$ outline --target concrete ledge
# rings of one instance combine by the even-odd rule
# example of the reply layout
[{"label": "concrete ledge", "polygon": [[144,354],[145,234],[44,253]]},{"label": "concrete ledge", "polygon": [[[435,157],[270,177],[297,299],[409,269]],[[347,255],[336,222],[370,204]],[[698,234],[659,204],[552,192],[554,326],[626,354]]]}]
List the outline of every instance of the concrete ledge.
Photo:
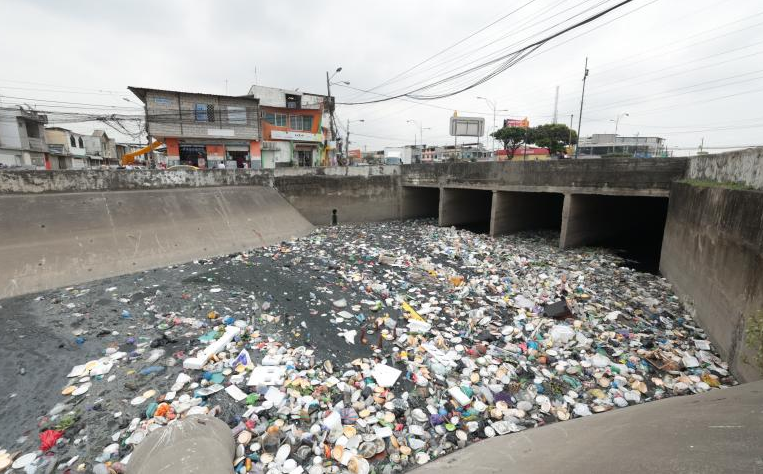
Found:
[{"label": "concrete ledge", "polygon": [[663,473],[759,473],[763,467],[763,453],[760,446],[763,435],[763,381],[721,390],[716,390],[699,395],[676,397],[621,409],[486,440],[439,459],[413,471],[417,474],[446,472],[465,473],[558,473],[583,474],[613,472],[632,473],[658,472]]},{"label": "concrete ledge", "polygon": [[494,189],[508,189],[513,186],[544,187],[559,192],[566,192],[561,187],[591,189],[591,192],[601,193],[606,190],[615,193],[619,189],[644,191],[655,190],[669,191],[671,181],[684,177],[687,159],[683,158],[663,158],[659,159],[596,159],[574,160],[553,160],[529,162],[517,162],[431,163],[402,166],[402,186],[479,187]]}]

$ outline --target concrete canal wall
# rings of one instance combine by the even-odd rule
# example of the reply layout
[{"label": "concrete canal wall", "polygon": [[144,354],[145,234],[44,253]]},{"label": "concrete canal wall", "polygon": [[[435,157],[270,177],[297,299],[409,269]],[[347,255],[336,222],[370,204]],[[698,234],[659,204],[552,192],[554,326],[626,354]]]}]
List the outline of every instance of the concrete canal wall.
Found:
[{"label": "concrete canal wall", "polygon": [[693,309],[695,316],[739,378],[744,381],[761,379],[763,374],[763,340],[761,332],[763,325],[763,191],[683,183],[674,183],[671,190],[660,263],[660,271],[673,284],[676,291]]},{"label": "concrete canal wall", "polygon": [[309,233],[313,226],[273,188],[258,186],[231,186],[130,191],[110,191],[67,193],[12,194],[0,196],[0,298],[22,294],[214,256],[278,242]]}]

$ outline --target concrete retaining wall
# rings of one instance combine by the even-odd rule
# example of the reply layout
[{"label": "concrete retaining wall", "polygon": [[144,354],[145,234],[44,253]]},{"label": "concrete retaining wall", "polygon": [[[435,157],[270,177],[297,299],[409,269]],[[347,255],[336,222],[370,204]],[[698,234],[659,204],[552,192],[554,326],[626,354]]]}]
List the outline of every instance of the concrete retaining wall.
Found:
[{"label": "concrete retaining wall", "polygon": [[352,175],[344,176],[314,175],[299,175],[277,176],[274,181],[275,187],[300,213],[314,225],[330,225],[332,210],[337,209],[338,222],[367,222],[397,219],[400,217],[400,197],[399,174],[362,176]]},{"label": "concrete retaining wall", "polygon": [[754,188],[763,190],[763,148],[753,148],[719,154],[693,157],[689,160],[686,177],[690,179],[715,181],[720,182],[740,183]]},{"label": "concrete retaining wall", "polygon": [[240,187],[232,186],[154,190],[48,194],[0,194],[0,298],[68,285],[218,255],[222,255],[307,234],[313,228],[274,188],[254,186]]},{"label": "concrete retaining wall", "polygon": [[269,186],[272,182],[273,170],[221,170],[215,169],[201,171],[123,170],[58,170],[54,172],[48,171],[0,171],[0,194],[31,194],[57,192],[79,192],[163,189],[190,187],[241,186]]},{"label": "concrete retaining wall", "polygon": [[554,160],[531,162],[488,162],[419,164],[402,167],[402,185],[407,186],[467,187],[502,190],[514,190],[586,193],[644,195],[667,195],[671,182],[684,176],[686,165],[686,158],[668,158],[664,159],[610,159]]},{"label": "concrete retaining wall", "polygon": [[660,270],[674,286],[677,293],[685,300],[692,304],[697,318],[725,359],[729,360],[736,375],[745,382],[763,378],[761,367],[755,363],[755,356],[761,352],[760,342],[750,345],[745,343],[745,336],[749,328],[749,318],[763,318],[763,192],[738,190],[715,187],[700,187],[676,182],[671,189],[668,214],[663,241]]},{"label": "concrete retaining wall", "polygon": [[180,170],[167,171],[157,170],[58,170],[54,172],[41,170],[0,170],[0,194],[30,194],[56,192],[79,192],[163,189],[190,187],[247,186],[273,186],[275,178],[281,177],[302,178],[348,177],[365,178],[400,175],[400,166],[365,166],[361,167],[300,168],[281,168],[265,170],[238,169]]}]

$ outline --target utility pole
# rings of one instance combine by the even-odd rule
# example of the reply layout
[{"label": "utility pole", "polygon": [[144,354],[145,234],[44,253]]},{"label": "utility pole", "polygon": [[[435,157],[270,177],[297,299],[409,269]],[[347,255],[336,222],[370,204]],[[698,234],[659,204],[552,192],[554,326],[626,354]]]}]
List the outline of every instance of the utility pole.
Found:
[{"label": "utility pole", "polygon": [[[330,86],[330,80],[333,75],[329,77],[329,73],[330,72],[326,71],[327,97],[327,102],[329,111],[330,119],[330,127],[331,137],[336,144],[337,140],[335,123],[334,114],[334,102],[331,95]],[[335,71],[334,75],[340,72],[343,68],[339,67]],[[328,162],[328,152],[326,157]]]},{"label": "utility pole", "polygon": [[573,122],[574,114],[571,114],[570,117],[569,135],[568,144],[570,146],[572,146],[571,139],[572,141],[572,134]]},{"label": "utility pole", "polygon": [[[347,119],[346,137],[345,150],[345,156],[347,163],[348,167],[350,163],[349,160],[349,155],[350,133],[350,125],[351,121]],[[358,120],[353,120],[353,122],[364,122],[364,119],[360,119]]]},{"label": "utility pole", "polygon": [[559,90],[559,86],[556,86],[555,101],[553,117],[553,123],[557,125],[558,112],[558,108]]},{"label": "utility pole", "polygon": [[581,96],[581,102],[580,107],[578,127],[577,131],[578,139],[578,143],[575,150],[575,158],[579,158],[579,147],[580,135],[582,120],[582,114],[584,102],[585,87],[587,78],[589,73],[587,65],[588,59],[586,56],[584,71],[583,84]]}]

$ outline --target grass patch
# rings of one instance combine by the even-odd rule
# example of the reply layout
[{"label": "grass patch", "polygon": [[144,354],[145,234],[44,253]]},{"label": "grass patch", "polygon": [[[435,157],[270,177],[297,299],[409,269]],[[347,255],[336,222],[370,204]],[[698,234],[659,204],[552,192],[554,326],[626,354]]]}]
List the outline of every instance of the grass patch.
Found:
[{"label": "grass patch", "polygon": [[677,181],[681,183],[699,187],[710,187],[730,189],[737,190],[755,190],[755,188],[751,186],[747,185],[743,183],[733,182],[719,182],[707,180],[688,179],[687,179]]},{"label": "grass patch", "polygon": [[763,311],[759,311],[754,314],[748,316],[745,326],[745,341],[748,348],[753,351],[755,360],[751,361],[745,359],[744,362],[757,366],[763,372]]}]

